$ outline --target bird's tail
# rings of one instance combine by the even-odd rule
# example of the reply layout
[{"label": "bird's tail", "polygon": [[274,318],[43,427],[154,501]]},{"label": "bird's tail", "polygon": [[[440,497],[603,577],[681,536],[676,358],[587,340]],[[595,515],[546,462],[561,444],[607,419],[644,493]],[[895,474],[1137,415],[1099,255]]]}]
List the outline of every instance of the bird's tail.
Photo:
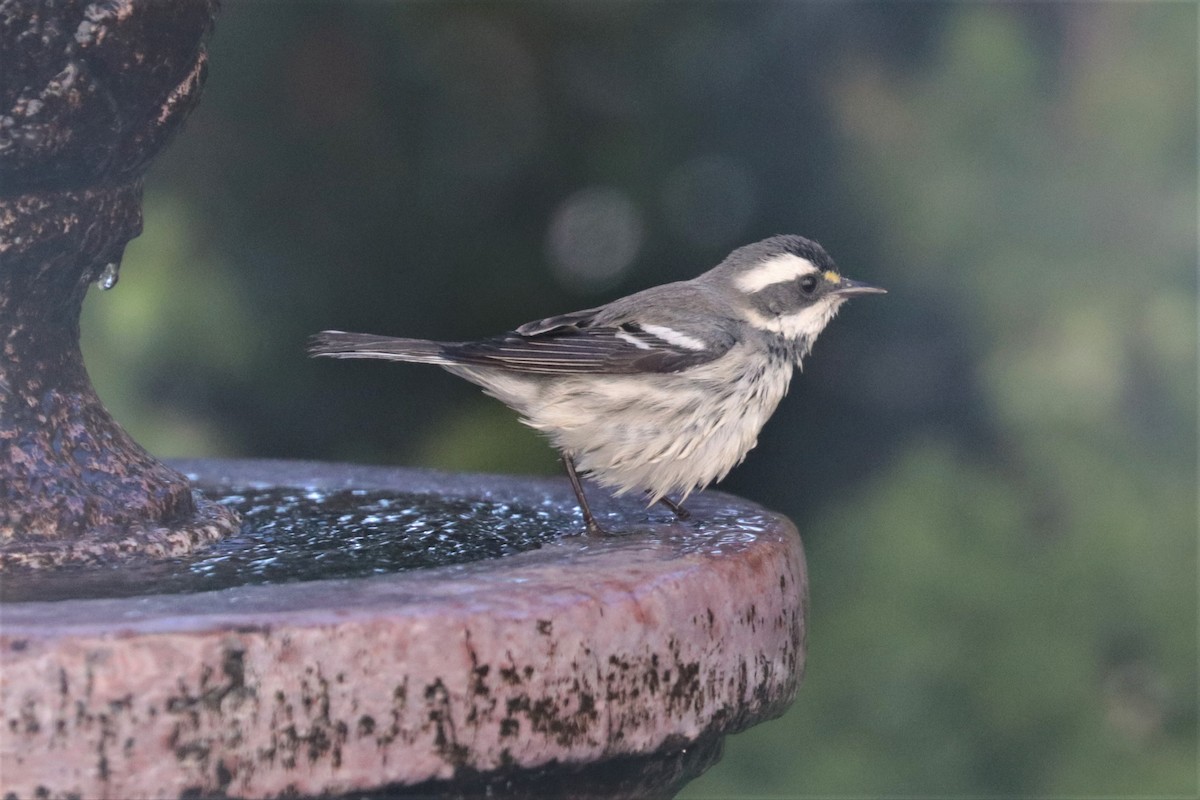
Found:
[{"label": "bird's tail", "polygon": [[425,340],[389,337],[370,334],[352,333],[337,331],[324,331],[311,337],[308,348],[309,355],[338,358],[370,358],[445,365],[450,361],[444,357],[444,343]]}]

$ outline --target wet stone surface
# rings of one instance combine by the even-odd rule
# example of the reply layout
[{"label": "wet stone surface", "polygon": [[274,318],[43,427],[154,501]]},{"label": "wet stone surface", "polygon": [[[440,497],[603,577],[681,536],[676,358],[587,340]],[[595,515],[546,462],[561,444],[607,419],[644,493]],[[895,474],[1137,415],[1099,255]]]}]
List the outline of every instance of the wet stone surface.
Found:
[{"label": "wet stone surface", "polygon": [[570,511],[549,501],[536,504],[358,489],[334,491],[288,487],[238,487],[232,490],[209,489],[204,496],[238,512],[243,520],[239,534],[187,556],[160,560],[142,559],[115,564],[61,567],[49,574],[8,574],[0,587],[0,600],[8,602],[103,598],[210,591],[237,586],[357,577],[471,562],[531,550],[580,525]]},{"label": "wet stone surface", "polygon": [[[119,562],[65,566],[49,571],[9,573],[0,584],[0,602],[17,602],[112,598],[213,591],[239,586],[353,578],[469,563],[529,551],[564,537],[583,536],[582,517],[572,503],[553,496],[500,498],[460,497],[379,489],[332,489],[278,486],[201,486],[202,496],[238,513],[243,520],[239,534],[187,555],[168,559],[128,558]],[[622,534],[673,522],[672,514],[659,509],[646,510],[636,501],[598,503],[599,514],[614,536],[590,541],[594,548],[625,547]],[[719,538],[760,528],[763,521],[697,498],[706,513],[684,525],[675,525],[683,536],[698,536],[695,546],[719,546]]]}]

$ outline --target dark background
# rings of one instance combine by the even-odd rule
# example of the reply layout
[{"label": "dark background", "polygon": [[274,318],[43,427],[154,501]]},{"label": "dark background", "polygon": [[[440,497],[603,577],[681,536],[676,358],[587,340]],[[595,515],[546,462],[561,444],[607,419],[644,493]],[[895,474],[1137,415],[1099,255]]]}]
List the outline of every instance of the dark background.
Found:
[{"label": "dark background", "polygon": [[809,676],[788,715],[731,740],[724,761],[686,790],[686,797],[832,795],[1193,795],[1197,790],[1197,6],[1186,3],[227,3],[217,26],[206,95],[184,134],[154,166],[147,186],[146,233],[130,247],[118,288],[89,297],[83,332],[89,365],[104,401],[155,454],[308,458],[554,475],[555,454],[499,404],[434,368],[308,360],[305,338],[324,327],[459,340],[708,270],[734,247],[783,231],[819,239],[849,276],[888,287],[890,295],[853,301],[827,331],[749,459],[721,487],[789,514],[804,535],[812,578]]}]

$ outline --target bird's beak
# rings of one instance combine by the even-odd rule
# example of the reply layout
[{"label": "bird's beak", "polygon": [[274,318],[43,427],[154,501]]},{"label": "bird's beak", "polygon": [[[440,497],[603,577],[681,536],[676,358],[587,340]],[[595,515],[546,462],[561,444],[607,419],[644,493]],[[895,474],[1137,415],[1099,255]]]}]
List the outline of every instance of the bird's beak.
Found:
[{"label": "bird's beak", "polygon": [[867,284],[867,283],[845,278],[841,278],[833,286],[829,293],[844,297],[873,294],[886,294],[887,290]]}]

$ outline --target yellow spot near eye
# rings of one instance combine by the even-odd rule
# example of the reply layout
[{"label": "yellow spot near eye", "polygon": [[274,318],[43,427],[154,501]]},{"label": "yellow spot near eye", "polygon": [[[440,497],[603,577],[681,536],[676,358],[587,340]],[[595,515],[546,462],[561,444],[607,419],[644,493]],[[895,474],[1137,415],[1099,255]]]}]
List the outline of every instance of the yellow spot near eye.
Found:
[{"label": "yellow spot near eye", "polygon": [[842,280],[841,276],[837,273],[831,270],[824,273],[824,277],[829,283],[834,284],[839,284]]}]

